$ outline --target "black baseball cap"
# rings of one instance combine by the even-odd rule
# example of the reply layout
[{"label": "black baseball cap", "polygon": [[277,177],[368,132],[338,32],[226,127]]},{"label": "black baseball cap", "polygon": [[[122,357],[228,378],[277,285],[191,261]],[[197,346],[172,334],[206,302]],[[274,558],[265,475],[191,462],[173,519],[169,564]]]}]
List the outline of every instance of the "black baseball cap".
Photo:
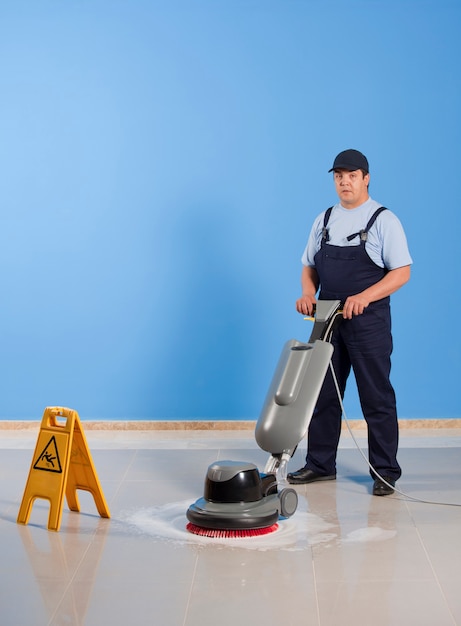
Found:
[{"label": "black baseball cap", "polygon": [[367,158],[359,151],[352,149],[348,149],[338,154],[335,159],[333,166],[328,172],[331,172],[337,169],[342,169],[350,171],[363,170],[368,173],[369,171],[369,166]]}]

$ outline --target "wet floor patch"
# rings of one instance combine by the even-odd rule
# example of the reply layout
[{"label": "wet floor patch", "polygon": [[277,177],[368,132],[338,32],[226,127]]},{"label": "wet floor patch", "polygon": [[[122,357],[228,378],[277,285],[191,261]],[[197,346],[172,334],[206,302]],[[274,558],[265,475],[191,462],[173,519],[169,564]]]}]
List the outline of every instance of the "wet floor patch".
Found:
[{"label": "wet floor patch", "polygon": [[[300,507],[291,518],[279,520],[277,530],[266,534],[247,537],[224,536],[217,532],[217,536],[211,537],[193,534],[186,529],[187,523],[186,512],[191,503],[187,500],[127,512],[123,515],[121,521],[138,533],[151,536],[153,540],[174,542],[178,544],[201,545],[212,545],[263,551],[278,550],[301,551],[320,544],[327,548],[331,545],[386,541],[396,537],[396,530],[377,527],[358,528],[346,534],[341,533],[340,527]],[[306,507],[306,503],[301,501],[299,505]]]},{"label": "wet floor patch", "polygon": [[268,534],[248,537],[207,537],[190,533],[186,528],[187,523],[186,512],[190,505],[190,501],[172,503],[160,506],[151,507],[129,512],[124,515],[124,521],[139,532],[150,535],[155,539],[172,541],[184,544],[211,545],[217,545],[255,550],[304,550],[315,544],[331,541],[336,538],[336,533],[332,532],[333,525],[319,517],[306,511],[298,510],[290,519],[283,519],[278,522],[278,529]]},{"label": "wet floor patch", "polygon": [[378,527],[366,527],[350,532],[343,540],[344,543],[372,542],[383,541],[394,538],[397,534],[395,530],[388,529],[388,530]]}]

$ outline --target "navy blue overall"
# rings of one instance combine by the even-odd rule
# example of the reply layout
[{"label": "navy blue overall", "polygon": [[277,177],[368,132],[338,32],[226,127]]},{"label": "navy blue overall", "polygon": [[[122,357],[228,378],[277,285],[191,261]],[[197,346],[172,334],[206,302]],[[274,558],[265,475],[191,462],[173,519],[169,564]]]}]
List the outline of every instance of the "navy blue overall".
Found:
[{"label": "navy blue overall", "polygon": [[[395,394],[389,379],[390,374],[392,345],[390,303],[390,297],[369,304],[362,314],[341,322],[333,334],[332,341],[334,348],[332,361],[342,397],[345,391],[346,383],[352,365],[357,385],[361,406],[368,428],[369,461],[380,475],[397,480],[402,473],[396,457],[398,445],[398,427]],[[326,212],[321,247],[314,258],[320,284],[319,299],[345,301],[348,296],[358,294],[383,278],[387,270],[375,264],[366,252],[365,245],[367,234],[377,216],[386,207],[381,207],[374,214],[363,231],[349,235],[349,241],[359,235],[360,244],[351,246],[334,246],[328,244],[328,225],[331,209]],[[308,432],[308,449],[306,467],[319,474],[331,475],[336,473],[336,456],[341,430],[341,408],[331,372],[328,370]]]}]

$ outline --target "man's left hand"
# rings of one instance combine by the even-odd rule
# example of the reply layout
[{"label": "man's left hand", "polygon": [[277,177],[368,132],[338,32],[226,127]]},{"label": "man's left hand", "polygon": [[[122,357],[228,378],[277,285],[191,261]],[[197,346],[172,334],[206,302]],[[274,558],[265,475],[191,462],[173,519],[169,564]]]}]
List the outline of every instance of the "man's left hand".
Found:
[{"label": "man's left hand", "polygon": [[360,294],[356,294],[358,295],[349,296],[346,300],[343,307],[343,319],[352,319],[353,316],[361,315],[370,302]]}]

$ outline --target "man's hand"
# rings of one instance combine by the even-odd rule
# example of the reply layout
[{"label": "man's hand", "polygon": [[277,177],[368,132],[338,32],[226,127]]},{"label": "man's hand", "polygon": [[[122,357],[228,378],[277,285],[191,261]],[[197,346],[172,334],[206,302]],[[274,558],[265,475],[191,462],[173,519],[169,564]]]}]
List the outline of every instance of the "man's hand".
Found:
[{"label": "man's hand", "polygon": [[296,308],[298,312],[304,315],[312,315],[313,311],[314,304],[317,302],[315,296],[308,295],[304,295],[296,301]]},{"label": "man's hand", "polygon": [[361,294],[356,294],[358,295],[349,296],[346,300],[343,307],[343,319],[352,319],[353,316],[361,315],[365,309],[371,303]]},{"label": "man's hand", "polygon": [[396,291],[410,279],[410,265],[388,271],[386,275],[379,281],[359,294],[349,296],[346,300],[343,309],[343,317],[346,319],[351,319],[353,315],[361,315],[371,302],[377,301],[390,295]]}]

